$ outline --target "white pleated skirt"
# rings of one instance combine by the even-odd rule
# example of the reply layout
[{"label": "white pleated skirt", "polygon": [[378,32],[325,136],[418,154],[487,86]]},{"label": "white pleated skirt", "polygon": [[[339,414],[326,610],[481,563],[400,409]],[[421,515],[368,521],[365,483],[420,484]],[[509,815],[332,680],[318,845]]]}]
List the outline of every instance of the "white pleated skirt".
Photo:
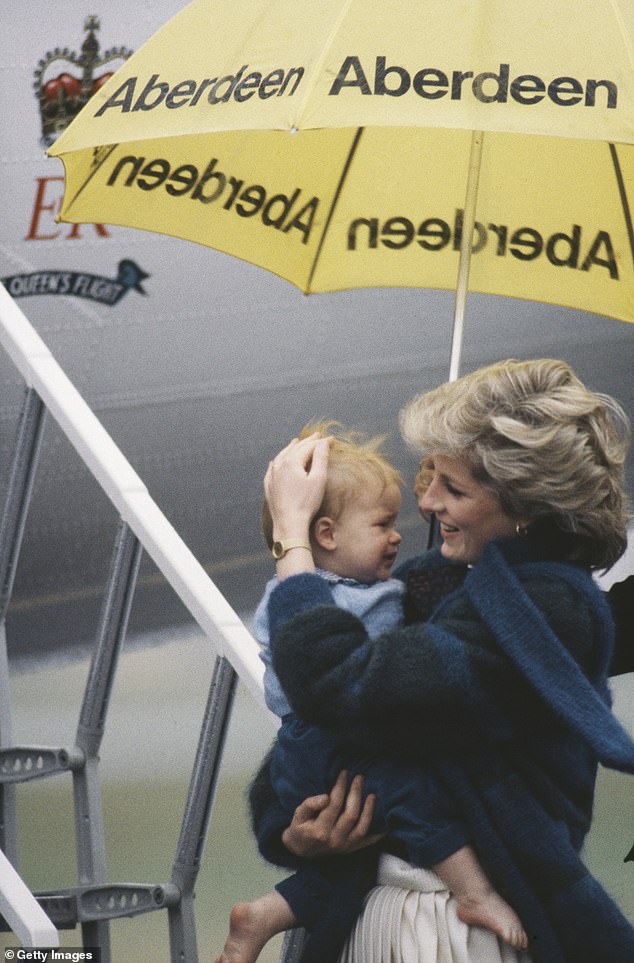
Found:
[{"label": "white pleated skirt", "polygon": [[342,953],[339,963],[532,963],[528,953],[514,950],[485,928],[468,926],[458,918],[455,899],[436,875],[428,870],[415,868],[391,855],[382,855],[380,863],[376,886],[368,895],[364,909]]}]

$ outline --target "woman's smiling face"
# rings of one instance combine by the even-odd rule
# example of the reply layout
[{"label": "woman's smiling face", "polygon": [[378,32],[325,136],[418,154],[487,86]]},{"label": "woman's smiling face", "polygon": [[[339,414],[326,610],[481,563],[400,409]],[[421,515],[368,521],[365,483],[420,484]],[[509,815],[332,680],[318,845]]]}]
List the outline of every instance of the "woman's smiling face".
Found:
[{"label": "woman's smiling face", "polygon": [[452,456],[436,454],[430,457],[431,482],[418,501],[421,512],[434,514],[437,519],[442,540],[441,554],[449,561],[473,564],[478,560],[487,542],[494,539],[514,535],[516,530],[516,521],[504,511],[497,495],[489,488],[474,478],[468,467],[459,459]]}]

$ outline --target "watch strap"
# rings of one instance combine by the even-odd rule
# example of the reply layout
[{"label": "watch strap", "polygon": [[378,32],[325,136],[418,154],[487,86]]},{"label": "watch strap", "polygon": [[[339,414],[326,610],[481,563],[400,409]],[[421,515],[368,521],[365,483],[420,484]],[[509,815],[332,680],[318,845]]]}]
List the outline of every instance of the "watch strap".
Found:
[{"label": "watch strap", "polygon": [[289,551],[296,548],[304,548],[312,552],[312,549],[309,543],[304,540],[298,539],[291,539],[287,540],[280,540],[274,541],[272,548],[273,557],[278,561],[282,559],[287,553]]}]

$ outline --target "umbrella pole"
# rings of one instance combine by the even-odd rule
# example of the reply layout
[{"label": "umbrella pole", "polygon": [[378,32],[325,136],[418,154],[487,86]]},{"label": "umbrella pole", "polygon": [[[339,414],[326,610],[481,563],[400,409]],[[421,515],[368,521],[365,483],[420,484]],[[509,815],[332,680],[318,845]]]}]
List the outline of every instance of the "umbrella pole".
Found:
[{"label": "umbrella pole", "polygon": [[[463,339],[464,323],[475,220],[475,215],[484,133],[480,131],[472,131],[471,145],[460,249],[453,324],[449,374],[449,381],[455,381],[459,376]],[[435,516],[432,516],[429,529],[427,548],[431,548],[438,543],[438,526]]]},{"label": "umbrella pole", "polygon": [[484,132],[480,131],[472,131],[468,176],[464,210],[455,303],[449,375],[449,382],[458,379],[461,358],[466,304],[475,220],[475,214]]}]

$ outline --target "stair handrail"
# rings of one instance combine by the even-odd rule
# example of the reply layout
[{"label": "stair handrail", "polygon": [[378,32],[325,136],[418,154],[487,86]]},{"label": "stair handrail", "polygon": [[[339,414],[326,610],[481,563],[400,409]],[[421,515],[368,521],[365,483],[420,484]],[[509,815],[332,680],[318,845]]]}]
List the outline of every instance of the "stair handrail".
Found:
[{"label": "stair handrail", "polygon": [[263,665],[259,657],[257,644],[248,629],[153,500],[144,484],[60,366],[44,342],[14,300],[0,282],[0,341],[28,386],[35,390],[123,519],[130,527],[205,634],[213,640],[219,654],[228,660],[259,705],[268,713],[263,696]]},{"label": "stair handrail", "polygon": [[46,914],[4,853],[0,849],[0,912],[24,947],[46,947],[51,948],[59,946],[59,938],[57,929]]}]

